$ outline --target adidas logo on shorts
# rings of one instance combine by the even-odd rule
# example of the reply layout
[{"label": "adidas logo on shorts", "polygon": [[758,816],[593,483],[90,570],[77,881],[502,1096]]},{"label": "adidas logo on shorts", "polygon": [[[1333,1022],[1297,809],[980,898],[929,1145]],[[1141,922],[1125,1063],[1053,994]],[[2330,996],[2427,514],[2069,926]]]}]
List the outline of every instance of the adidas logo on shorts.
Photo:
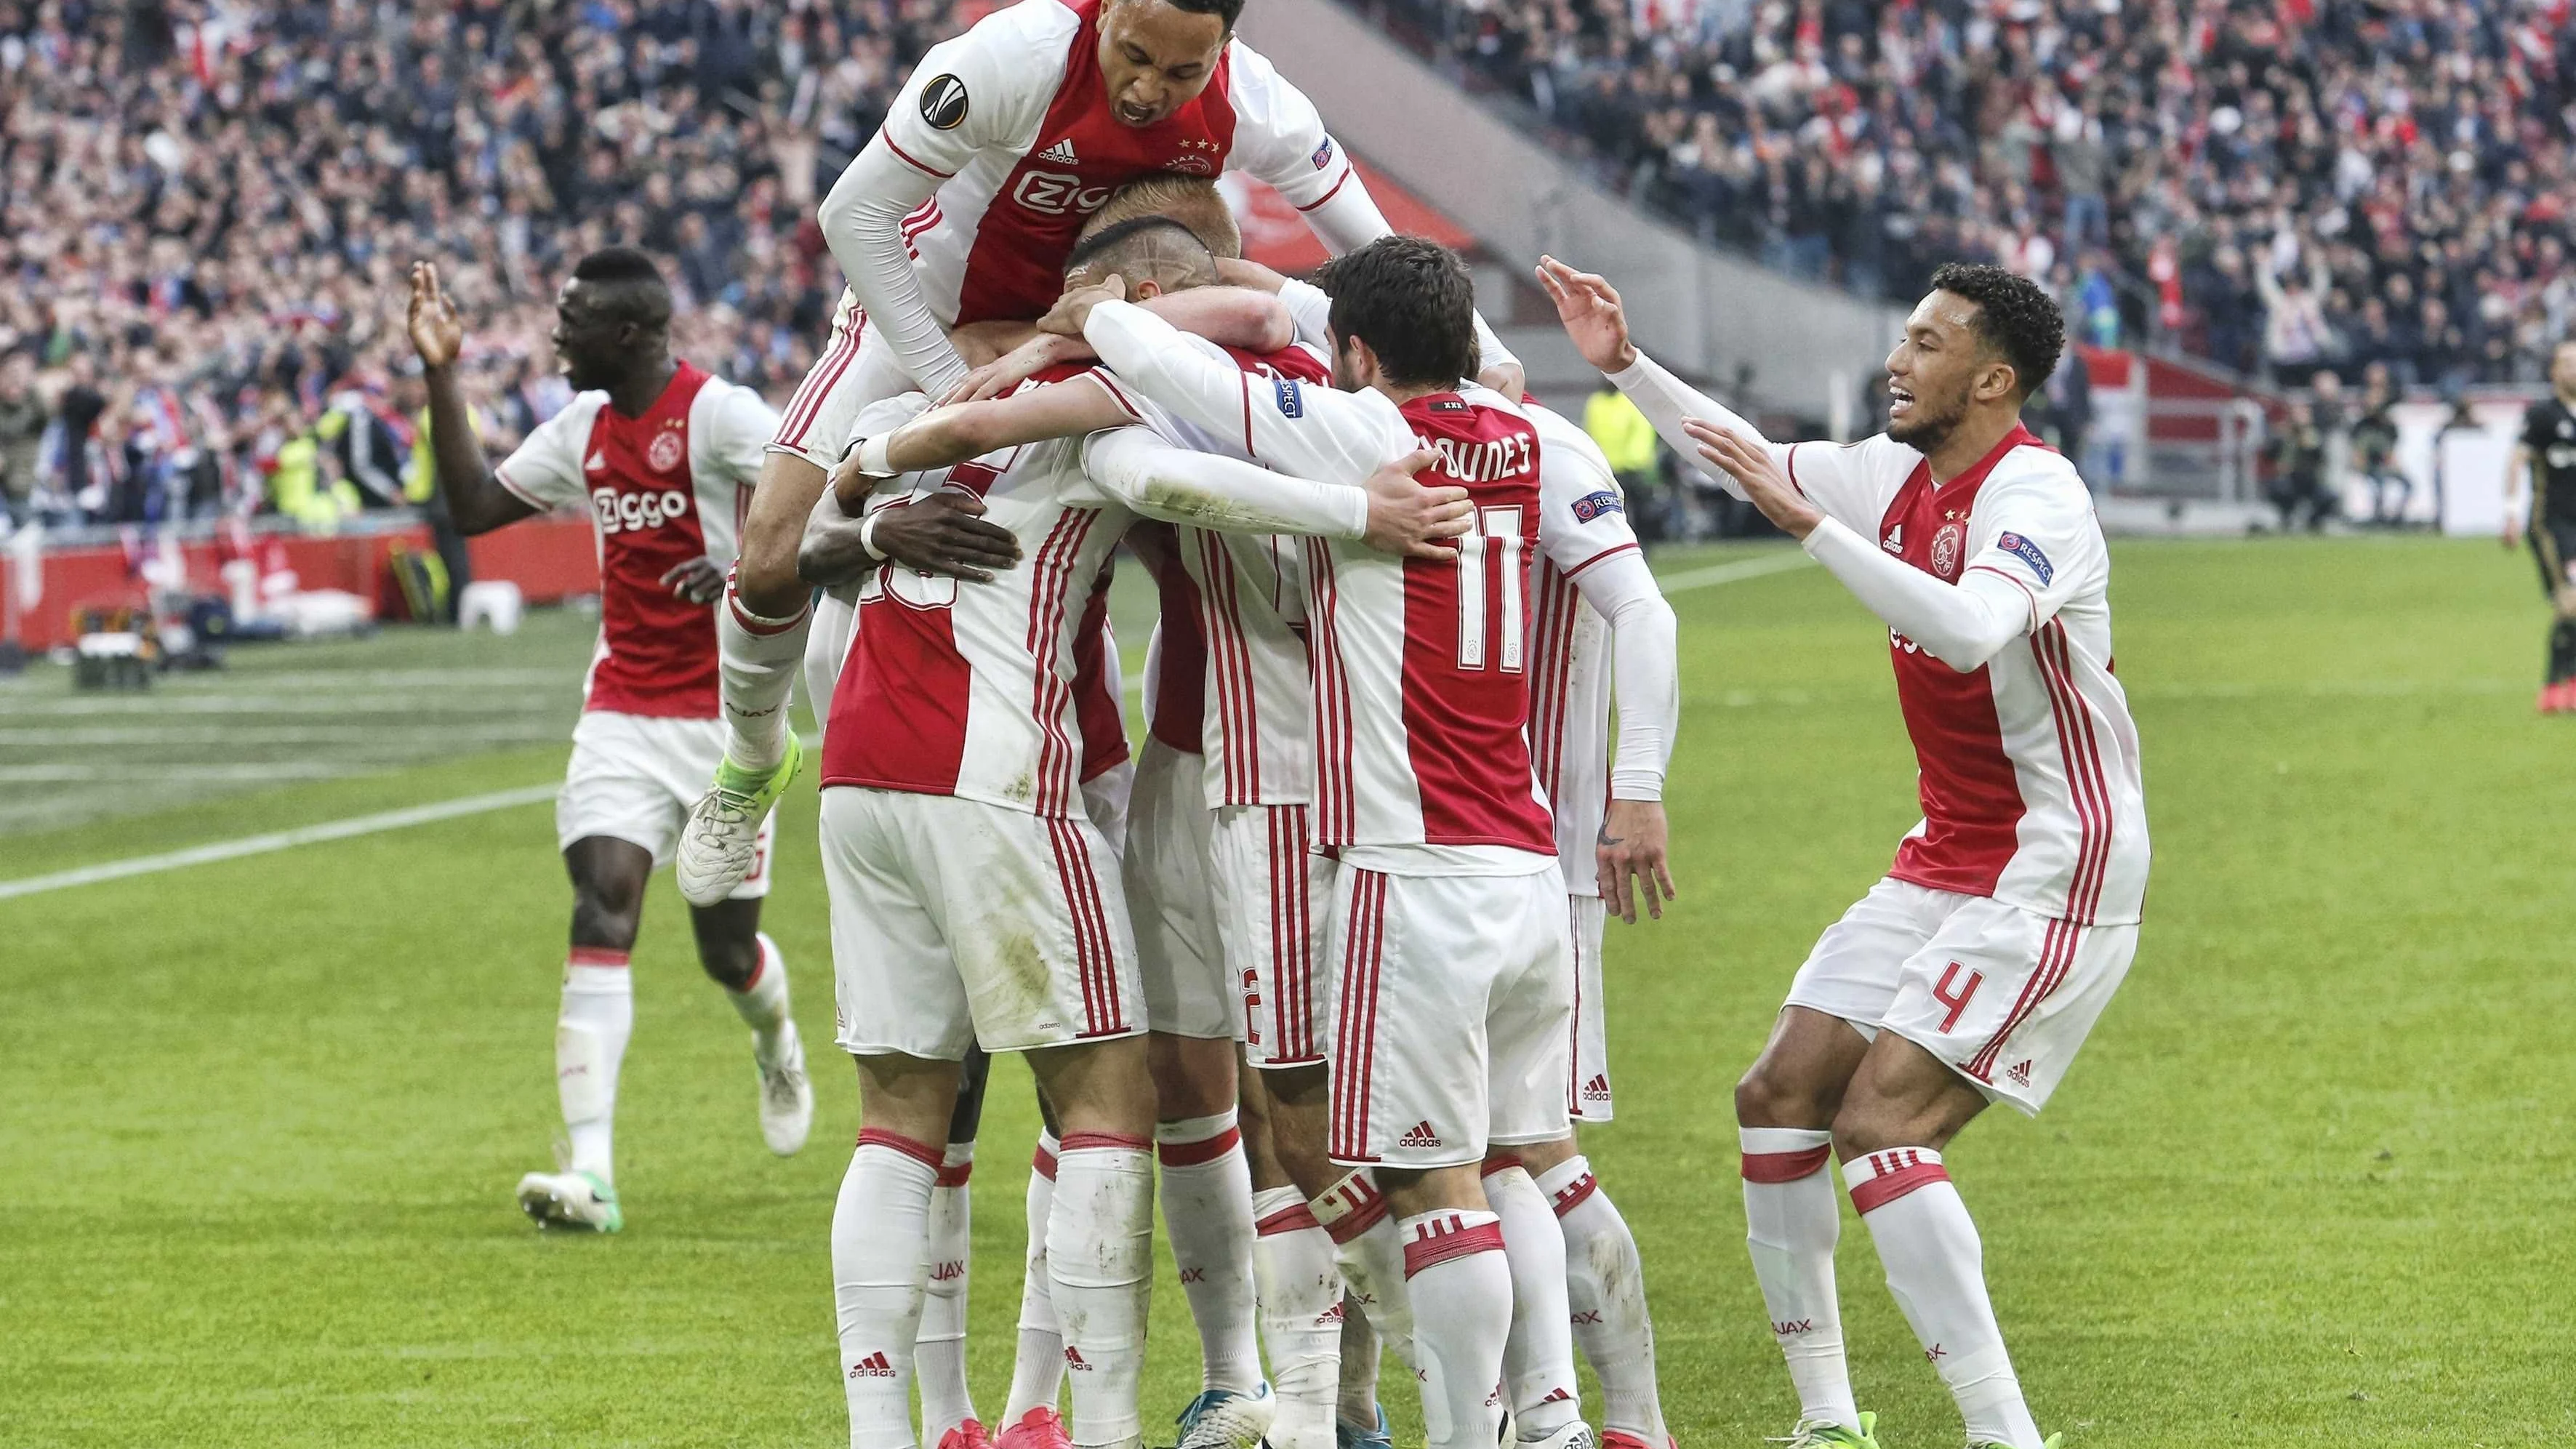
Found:
[{"label": "adidas logo on shorts", "polygon": [[1077,1371],[1092,1371],[1093,1367],[1080,1353],[1076,1347],[1068,1344],[1064,1350],[1069,1370]]},{"label": "adidas logo on shorts", "polygon": [[2033,1064],[2029,1059],[2009,1067],[2006,1074],[2014,1084],[2026,1088],[2031,1085],[2031,1072]]},{"label": "adidas logo on shorts", "polygon": [[1406,1148],[1438,1148],[1444,1144],[1429,1122],[1425,1119],[1399,1137],[1398,1146]]},{"label": "adidas logo on shorts", "polygon": [[1597,1074],[1583,1085],[1581,1095],[1584,1101],[1609,1101],[1612,1095],[1606,1074]]}]

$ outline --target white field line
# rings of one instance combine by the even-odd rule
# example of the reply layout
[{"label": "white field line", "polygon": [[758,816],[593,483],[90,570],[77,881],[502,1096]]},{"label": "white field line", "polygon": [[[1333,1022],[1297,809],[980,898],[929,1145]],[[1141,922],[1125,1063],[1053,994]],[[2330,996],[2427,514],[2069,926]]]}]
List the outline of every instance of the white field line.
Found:
[{"label": "white field line", "polygon": [[535,743],[561,740],[566,733],[559,722],[550,719],[521,725],[468,723],[447,724],[351,723],[334,726],[284,726],[259,728],[255,736],[215,725],[70,725],[54,728],[0,727],[0,748],[91,748],[113,746],[371,745],[382,743],[407,747],[458,740],[490,744]]},{"label": "white field line", "polygon": [[125,859],[0,883],[1,900],[285,850],[306,845],[389,831],[545,801],[554,797],[558,787],[550,783],[476,795],[162,853]]},{"label": "white field line", "polygon": [[330,779],[363,767],[353,763],[310,761],[282,761],[253,763],[127,764],[44,763],[25,765],[0,765],[0,783],[182,782],[252,782]]},{"label": "white field line", "polygon": [[534,700],[523,695],[400,693],[337,695],[321,692],[303,695],[133,694],[87,695],[35,700],[0,699],[0,719],[23,721],[86,716],[212,714],[288,714],[312,717],[381,714],[551,713],[575,701],[568,690],[565,695]]},{"label": "white field line", "polygon": [[1801,548],[1787,548],[1777,552],[1747,559],[1657,575],[1660,591],[1667,595],[1813,566],[1814,562]]}]

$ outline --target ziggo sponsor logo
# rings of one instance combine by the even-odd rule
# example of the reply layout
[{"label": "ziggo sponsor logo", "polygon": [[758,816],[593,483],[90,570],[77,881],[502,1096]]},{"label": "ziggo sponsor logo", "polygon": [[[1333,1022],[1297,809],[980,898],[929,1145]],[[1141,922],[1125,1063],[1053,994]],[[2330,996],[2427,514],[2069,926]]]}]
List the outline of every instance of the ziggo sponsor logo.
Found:
[{"label": "ziggo sponsor logo", "polygon": [[678,490],[631,492],[623,493],[602,489],[591,494],[598,525],[603,534],[655,529],[688,513],[690,499],[688,493]]}]

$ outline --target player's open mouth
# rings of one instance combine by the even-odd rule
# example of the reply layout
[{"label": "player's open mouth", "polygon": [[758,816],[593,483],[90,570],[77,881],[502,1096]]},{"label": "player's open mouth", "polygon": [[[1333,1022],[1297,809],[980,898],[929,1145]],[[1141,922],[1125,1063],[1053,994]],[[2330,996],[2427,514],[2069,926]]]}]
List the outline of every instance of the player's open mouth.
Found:
[{"label": "player's open mouth", "polygon": [[1911,410],[1915,396],[1907,389],[1891,384],[1889,410],[1891,417]]},{"label": "player's open mouth", "polygon": [[1152,123],[1156,116],[1151,108],[1119,101],[1113,107],[1116,117],[1124,124],[1134,127],[1141,127]]}]

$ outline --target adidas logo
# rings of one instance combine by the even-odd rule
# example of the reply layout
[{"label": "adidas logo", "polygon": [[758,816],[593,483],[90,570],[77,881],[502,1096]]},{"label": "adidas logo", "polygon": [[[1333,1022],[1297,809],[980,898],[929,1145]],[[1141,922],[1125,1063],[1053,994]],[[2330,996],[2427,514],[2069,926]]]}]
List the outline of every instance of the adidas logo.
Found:
[{"label": "adidas logo", "polygon": [[606,465],[603,453],[594,451],[586,460],[584,464],[585,471],[601,471],[605,469]]},{"label": "adidas logo", "polygon": [[1060,140],[1038,153],[1037,159],[1069,165],[1080,164],[1069,136]]},{"label": "adidas logo", "polygon": [[897,1377],[896,1372],[883,1352],[879,1351],[860,1360],[849,1368],[847,1376],[852,1379],[864,1377]]},{"label": "adidas logo", "polygon": [[1889,531],[1882,543],[1882,549],[1892,554],[1902,554],[1902,532],[1903,526],[1900,522]]},{"label": "adidas logo", "polygon": [[1067,1345],[1064,1351],[1068,1367],[1072,1371],[1092,1372],[1094,1366],[1086,1361],[1075,1346]]},{"label": "adidas logo", "polygon": [[1341,1324],[1344,1320],[1344,1309],[1342,1303],[1337,1302],[1315,1319],[1314,1326],[1320,1328]]},{"label": "adidas logo", "polygon": [[2007,1069],[2007,1077],[2017,1085],[2027,1088],[2031,1083],[2032,1061],[2025,1060]]},{"label": "adidas logo", "polygon": [[1596,1075],[1584,1084],[1581,1094],[1585,1101],[1607,1101],[1611,1099],[1610,1085],[1605,1073]]},{"label": "adidas logo", "polygon": [[1554,1388],[1542,1399],[1540,1403],[1551,1403],[1571,1400],[1573,1396],[1565,1387],[1559,1386]]},{"label": "adidas logo", "polygon": [[1439,1148],[1443,1142],[1426,1119],[1410,1129],[1399,1138],[1398,1145],[1405,1148]]}]

